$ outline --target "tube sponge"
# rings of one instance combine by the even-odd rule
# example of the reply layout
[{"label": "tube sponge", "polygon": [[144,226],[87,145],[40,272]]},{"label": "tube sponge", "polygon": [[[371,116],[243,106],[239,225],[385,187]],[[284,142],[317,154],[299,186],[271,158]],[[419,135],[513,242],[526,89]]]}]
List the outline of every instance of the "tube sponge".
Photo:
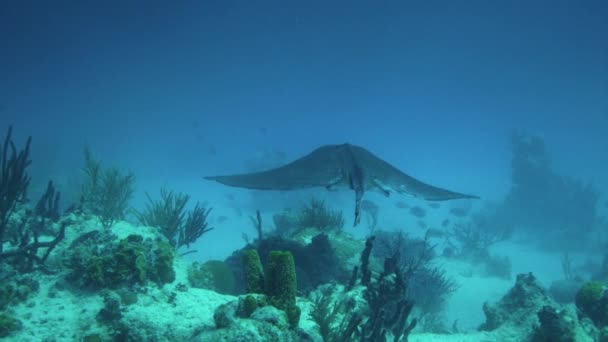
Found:
[{"label": "tube sponge", "polygon": [[242,261],[243,265],[245,288],[246,293],[255,293],[264,294],[264,276],[262,264],[259,255],[255,249],[248,249],[243,252]]},{"label": "tube sponge", "polygon": [[294,256],[289,251],[271,251],[269,257],[266,277],[266,292],[269,298],[269,303],[274,306],[286,312],[291,327],[297,327],[301,313],[299,308],[296,304],[297,285]]}]

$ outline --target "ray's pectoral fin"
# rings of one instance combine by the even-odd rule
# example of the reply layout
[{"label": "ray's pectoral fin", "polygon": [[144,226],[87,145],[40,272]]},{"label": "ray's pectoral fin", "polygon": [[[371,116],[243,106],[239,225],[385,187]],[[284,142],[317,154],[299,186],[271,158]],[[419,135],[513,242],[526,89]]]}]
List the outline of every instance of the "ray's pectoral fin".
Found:
[{"label": "ray's pectoral fin", "polygon": [[219,176],[205,177],[205,179],[216,181],[229,186],[261,190],[291,190],[315,187],[326,187],[330,188],[336,184],[342,181],[341,166],[337,160],[337,147],[329,146],[323,146],[302,157],[282,166],[264,171],[248,173]]},{"label": "ray's pectoral fin", "polygon": [[436,201],[440,201],[456,199],[478,199],[478,196],[461,193],[452,191],[425,183],[403,173],[402,174],[395,183],[395,190],[401,193],[406,193],[416,197],[422,198],[426,200]]}]

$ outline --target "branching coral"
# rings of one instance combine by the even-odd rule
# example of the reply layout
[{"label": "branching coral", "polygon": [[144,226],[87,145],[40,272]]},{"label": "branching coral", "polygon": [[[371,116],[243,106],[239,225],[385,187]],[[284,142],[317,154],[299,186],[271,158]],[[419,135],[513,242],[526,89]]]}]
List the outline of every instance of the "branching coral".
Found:
[{"label": "branching coral", "polygon": [[[361,341],[371,342],[392,340],[396,342],[407,341],[408,336],[417,324],[417,319],[408,319],[415,303],[407,297],[406,290],[411,280],[406,278],[406,274],[399,266],[399,260],[396,255],[384,258],[384,266],[382,272],[376,277],[372,277],[369,268],[369,259],[374,245],[375,237],[371,236],[367,239],[365,248],[361,255],[361,285],[365,286],[364,297],[367,303],[367,310],[363,315],[359,312],[351,312],[338,329],[335,324],[325,322],[333,332],[328,335],[330,336],[338,332],[342,337],[341,341],[349,341],[357,339]],[[331,318],[331,313],[333,309],[328,307],[330,301],[319,301],[316,305],[326,305],[322,312],[317,308],[318,314],[325,317],[325,319]],[[351,289],[356,281],[357,274],[355,270],[351,283],[347,289]],[[333,341],[330,337],[329,341]]]},{"label": "branching coral", "polygon": [[428,235],[423,239],[411,238],[400,232],[396,233],[379,231],[377,236],[378,244],[375,254],[387,260],[395,260],[396,264],[408,284],[408,293],[411,298],[416,298],[416,306],[422,316],[438,314],[443,308],[446,301],[458,287],[456,283],[446,275],[445,271],[432,263],[435,257],[434,246],[429,241]]},{"label": "branching coral", "polygon": [[58,220],[60,216],[59,204],[60,196],[60,192],[56,191],[52,181],[49,181],[45,192],[38,201],[34,211],[37,216],[54,221]]},{"label": "branching coral", "polygon": [[[30,165],[29,152],[31,137],[27,141],[25,148],[17,153],[11,136],[12,130],[9,126],[4,145],[0,147],[1,152],[0,157],[0,261],[9,261],[12,267],[22,272],[32,271],[36,265],[42,265],[59,242],[64,238],[66,223],[62,223],[58,232],[51,232],[55,239],[48,241],[40,241],[39,237],[45,233],[47,220],[58,220],[59,213],[57,208],[59,196],[50,182],[45,193],[39,202],[33,215],[26,213],[12,230],[8,233],[9,219],[15,212],[18,205],[26,201],[26,195],[30,180],[26,169]],[[10,234],[10,243],[13,248],[9,250],[4,250],[3,245],[8,238]],[[38,253],[40,249],[46,249],[43,254]]]},{"label": "branching coral", "polygon": [[385,259],[383,272],[375,280],[370,282],[364,295],[369,305],[369,317],[365,323],[361,326],[362,341],[383,341],[387,338],[387,334],[390,332],[394,341],[407,341],[407,337],[417,323],[417,319],[408,320],[409,316],[414,305],[414,301],[407,298],[406,293],[407,283],[410,279],[405,279],[403,271],[399,269],[398,261],[399,260],[395,257]]},{"label": "branching coral", "polygon": [[489,247],[497,243],[507,240],[511,235],[511,230],[492,230],[474,223],[470,223],[465,225],[454,225],[451,229],[447,231],[448,244],[453,248],[459,252],[459,256],[473,259],[484,258],[489,255]]},{"label": "branching coral", "polygon": [[31,141],[31,137],[28,138],[25,148],[17,153],[15,146],[12,140],[12,127],[9,127],[4,143],[0,148],[0,254],[3,249],[2,244],[10,216],[13,214],[18,204],[23,202],[26,198],[26,193],[30,182],[30,178],[26,171],[31,162],[29,158],[29,152]]}]

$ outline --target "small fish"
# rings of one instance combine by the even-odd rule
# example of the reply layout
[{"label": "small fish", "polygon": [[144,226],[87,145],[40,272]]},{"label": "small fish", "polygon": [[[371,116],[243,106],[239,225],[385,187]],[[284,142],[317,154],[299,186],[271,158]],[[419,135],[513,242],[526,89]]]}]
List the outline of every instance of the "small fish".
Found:
[{"label": "small fish", "polygon": [[428,203],[428,206],[433,209],[437,209],[440,208],[440,204],[435,202],[432,202]]},{"label": "small fish", "polygon": [[379,210],[379,206],[373,202],[368,200],[363,200],[361,203],[361,209],[362,211],[367,213],[372,219],[377,219],[378,214]]},{"label": "small fish", "polygon": [[420,220],[417,221],[418,226],[422,229],[427,229],[427,225],[424,221]]},{"label": "small fish", "polygon": [[361,203],[361,209],[367,211],[377,211],[379,207],[378,206],[378,205],[371,201],[367,200],[363,200]]},{"label": "small fish", "polygon": [[221,215],[216,218],[216,222],[219,224],[223,223],[227,221],[228,221],[228,217],[226,216]]},{"label": "small fish", "polygon": [[217,156],[218,153],[216,148],[213,144],[209,144],[206,146],[206,150],[207,154],[211,155],[212,156]]},{"label": "small fish", "polygon": [[432,237],[441,238],[445,236],[445,232],[441,230],[433,228],[429,228],[425,233],[427,237]]},{"label": "small fish", "polygon": [[422,208],[418,206],[417,206],[410,208],[409,213],[414,216],[420,218],[422,218],[426,216],[426,211]]},{"label": "small fish", "polygon": [[448,219],[444,219],[442,222],[442,227],[446,227],[450,224],[450,220]]},{"label": "small fish", "polygon": [[235,195],[232,193],[228,193],[227,195],[226,193],[226,198],[230,201],[234,201],[235,199]]},{"label": "small fish", "polygon": [[463,217],[467,215],[469,211],[468,210],[464,208],[460,208],[456,207],[457,208],[451,208],[449,212],[452,215],[458,217]]},{"label": "small fish", "polygon": [[406,203],[402,201],[399,201],[395,203],[395,206],[400,209],[405,209],[409,208],[409,205]]}]

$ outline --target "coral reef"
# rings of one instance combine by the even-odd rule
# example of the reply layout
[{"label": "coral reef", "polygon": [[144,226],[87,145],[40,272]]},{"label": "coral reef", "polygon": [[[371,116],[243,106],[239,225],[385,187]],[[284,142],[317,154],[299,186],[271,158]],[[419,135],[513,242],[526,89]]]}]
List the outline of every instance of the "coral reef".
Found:
[{"label": "coral reef", "polygon": [[[19,152],[13,145],[10,131],[2,147],[0,190],[11,194],[0,199],[1,247],[0,254],[0,337],[13,340],[154,341],[324,341],[328,342],[365,341],[419,341],[438,337],[430,332],[440,331],[444,341],[496,340],[501,341],[586,341],[607,339],[607,297],[602,271],[598,273],[596,281],[582,285],[568,265],[568,258],[562,259],[567,282],[552,286],[552,294],[560,293],[566,306],[554,302],[531,274],[519,275],[512,289],[496,304],[484,304],[485,321],[482,332],[462,332],[455,321],[450,331],[441,318],[446,301],[456,289],[457,270],[439,267],[434,247],[438,235],[415,238],[402,234],[373,230],[374,235],[366,240],[356,238],[342,230],[342,212],[330,210],[323,201],[313,200],[299,211],[285,212],[275,216],[276,232],[262,231],[262,215],[258,210],[252,220],[258,237],[225,260],[189,263],[177,253],[179,248],[188,247],[212,228],[206,223],[210,210],[197,204],[191,211],[186,210],[190,196],[162,189],[159,201],[150,199],[145,209],[137,215],[143,225],[137,226],[123,220],[134,179],[118,171],[106,171],[87,151],[87,181],[83,187],[83,209],[61,213],[59,206],[60,194],[52,181],[46,182],[46,190],[31,209],[26,202],[29,143]],[[510,274],[510,261],[489,253],[490,246],[509,237],[510,225],[498,225],[500,216],[474,216],[471,225],[454,226],[448,234],[452,255],[444,260],[456,267],[470,267],[469,262],[483,262],[488,272],[506,279]],[[378,207],[371,203],[362,203],[362,210],[368,211],[370,228],[376,227]],[[103,207],[111,197],[117,199],[117,205]],[[470,281],[462,278],[463,287]]]},{"label": "coral reef", "polygon": [[559,342],[576,342],[576,337],[575,331],[576,329],[576,322],[571,319],[572,314],[566,310],[559,311],[550,306],[546,305],[537,314],[540,325],[531,340],[540,342],[544,341]]},{"label": "coral reef", "polygon": [[586,326],[583,322],[578,321],[575,312],[571,306],[562,307],[556,303],[547,295],[545,290],[531,273],[527,274],[518,274],[514,287],[496,304],[485,303],[483,309],[486,316],[486,322],[481,325],[479,329],[495,331],[497,338],[526,341],[591,341],[593,336],[599,335],[596,328]]},{"label": "coral reef", "polygon": [[581,233],[590,231],[597,219],[597,205],[599,198],[599,192],[593,185],[569,177],[565,177],[555,172],[552,166],[550,154],[542,138],[521,133],[517,133],[512,136],[512,172],[511,176],[512,186],[500,210],[504,221],[538,234],[543,234],[543,239],[547,247],[560,248],[569,247],[581,247]]},{"label": "coral reef", "polygon": [[283,311],[278,309],[271,305],[266,305],[258,307],[244,318],[239,314],[245,298],[253,298],[246,296],[219,306],[215,311],[213,317],[216,328],[215,330],[208,330],[195,336],[195,341],[269,341],[302,342],[313,341],[313,339],[300,329],[291,329],[287,317]]}]

